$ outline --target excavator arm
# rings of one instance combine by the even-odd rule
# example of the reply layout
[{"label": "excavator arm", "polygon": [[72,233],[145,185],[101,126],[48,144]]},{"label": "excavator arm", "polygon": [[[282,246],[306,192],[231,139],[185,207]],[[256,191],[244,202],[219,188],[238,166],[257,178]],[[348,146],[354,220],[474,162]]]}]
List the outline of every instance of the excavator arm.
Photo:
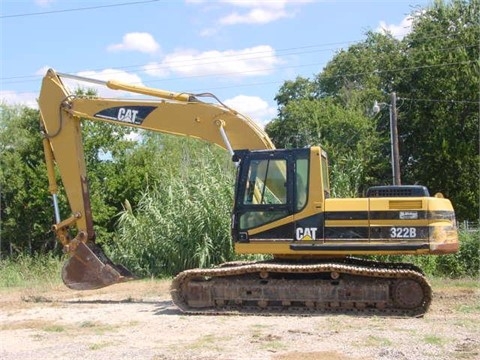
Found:
[{"label": "excavator arm", "polygon": [[[92,289],[106,286],[133,278],[132,274],[122,266],[113,264],[96,244],[91,207],[81,129],[81,121],[86,120],[107,122],[130,127],[201,139],[215,144],[232,152],[238,149],[275,149],[273,144],[266,133],[253,121],[217,100],[218,104],[200,101],[201,97],[215,97],[210,94],[198,94],[178,93],[112,81],[105,82],[94,79],[58,73],[50,68],[43,79],[39,100],[39,105],[44,148],[49,181],[49,190],[53,197],[56,222],[52,227],[65,251],[71,255],[62,270],[62,278],[67,286],[74,289]],[[153,100],[132,100],[124,98],[115,99],[82,97],[71,94],[61,79],[71,79],[100,85],[116,90],[153,97]],[[58,208],[55,166],[58,168],[71,210],[71,216],[62,220]],[[75,236],[70,235],[75,228]]]}]

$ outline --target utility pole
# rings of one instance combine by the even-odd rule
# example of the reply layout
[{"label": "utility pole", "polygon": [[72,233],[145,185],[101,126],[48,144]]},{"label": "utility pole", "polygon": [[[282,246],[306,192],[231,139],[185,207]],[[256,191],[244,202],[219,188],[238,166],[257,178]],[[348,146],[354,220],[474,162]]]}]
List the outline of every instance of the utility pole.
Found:
[{"label": "utility pole", "polygon": [[401,185],[400,166],[398,137],[397,120],[396,97],[396,93],[392,91],[391,96],[390,113],[390,117],[392,152],[392,158],[393,180],[393,185]]},{"label": "utility pole", "polygon": [[396,93],[392,91],[391,96],[391,100],[390,104],[374,102],[373,111],[375,114],[379,112],[381,106],[389,106],[390,124],[390,133],[391,155],[392,179],[393,185],[401,185],[400,169],[399,150],[398,136],[397,121],[396,98]]}]

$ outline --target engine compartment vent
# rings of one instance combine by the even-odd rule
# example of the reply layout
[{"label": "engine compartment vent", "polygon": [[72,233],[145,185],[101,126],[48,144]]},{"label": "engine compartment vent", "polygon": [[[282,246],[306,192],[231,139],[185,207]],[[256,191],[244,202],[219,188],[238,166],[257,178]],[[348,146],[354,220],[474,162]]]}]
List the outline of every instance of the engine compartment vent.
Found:
[{"label": "engine compartment vent", "polygon": [[389,203],[389,209],[405,210],[418,209],[422,209],[422,204],[423,206],[422,200],[390,200]]},{"label": "engine compartment vent", "polygon": [[366,193],[366,197],[426,197],[430,196],[428,190],[425,186],[419,185],[395,185],[391,186],[374,186],[369,188]]}]

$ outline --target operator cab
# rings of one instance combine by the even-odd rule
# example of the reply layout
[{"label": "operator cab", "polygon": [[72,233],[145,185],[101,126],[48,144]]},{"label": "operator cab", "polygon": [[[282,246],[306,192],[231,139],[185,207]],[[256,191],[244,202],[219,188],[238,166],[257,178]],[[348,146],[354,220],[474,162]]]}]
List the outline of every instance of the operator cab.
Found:
[{"label": "operator cab", "polygon": [[[251,240],[272,239],[292,241],[295,237],[295,215],[305,209],[309,201],[323,201],[318,197],[328,196],[328,180],[326,176],[328,169],[322,173],[319,161],[313,178],[310,173],[310,159],[312,152],[312,148],[303,148],[301,149],[263,150],[252,151],[246,150],[235,151],[233,160],[239,164],[237,172],[235,199],[233,214],[233,237],[235,242],[247,242]],[[309,190],[309,183],[325,176],[323,187],[323,192],[319,185],[317,191]],[[315,154],[325,154],[320,149],[316,148]],[[322,182],[314,181],[314,183],[322,184]],[[308,199],[314,196],[318,199]],[[325,161],[326,166],[326,155],[324,155]]]}]

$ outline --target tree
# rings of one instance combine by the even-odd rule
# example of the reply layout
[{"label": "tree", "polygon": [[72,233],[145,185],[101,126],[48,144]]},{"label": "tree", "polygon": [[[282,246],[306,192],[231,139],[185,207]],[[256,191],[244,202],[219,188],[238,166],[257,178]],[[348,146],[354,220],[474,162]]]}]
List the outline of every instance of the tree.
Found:
[{"label": "tree", "polygon": [[332,188],[345,187],[339,184],[351,184],[348,191],[341,191],[337,195],[357,195],[370,185],[389,182],[389,142],[388,123],[379,118],[371,118],[370,110],[374,100],[392,88],[394,68],[400,53],[397,40],[390,36],[369,32],[365,41],[351,46],[346,50],[339,52],[313,80],[298,77],[295,81],[287,81],[280,89],[275,98],[278,105],[278,116],[267,125],[266,129],[276,145],[282,147],[303,146],[317,143],[323,145],[329,154],[332,165]]},{"label": "tree", "polygon": [[[318,126],[314,120],[306,120],[310,115],[314,119],[320,117],[313,112],[310,102],[331,99],[335,105],[372,118],[371,110],[374,100],[386,103],[391,92],[396,91],[398,99],[397,105],[400,157],[400,165],[403,183],[420,183],[429,187],[432,193],[440,191],[453,201],[459,220],[477,220],[480,196],[478,183],[480,174],[478,103],[479,103],[478,86],[480,82],[479,44],[480,38],[480,0],[456,0],[451,2],[435,1],[432,6],[412,12],[413,25],[412,32],[402,40],[398,40],[389,35],[367,32],[365,40],[339,52],[313,80],[298,78],[293,82],[285,82],[276,98],[279,111],[278,116],[266,127],[274,140],[279,143],[302,138],[306,134],[316,133]],[[361,180],[362,184],[373,183],[388,183],[390,178],[390,164],[389,115],[386,111],[373,118],[376,123],[369,134],[371,146],[364,148],[371,153],[363,158],[371,159],[364,165],[364,175]],[[339,155],[349,157],[342,153],[345,149],[341,147],[330,156],[334,163]],[[355,126],[359,119],[354,117],[347,126]],[[335,128],[324,116],[322,123]],[[342,142],[341,137],[334,138],[336,142]],[[344,168],[348,173],[356,170]],[[332,116],[324,109],[325,115]]]},{"label": "tree", "polygon": [[353,108],[367,112],[371,109],[372,99],[377,99],[394,91],[396,76],[399,70],[397,65],[401,62],[402,47],[401,42],[389,34],[384,34],[368,31],[365,40],[352,45],[346,50],[341,50],[315,78],[318,90],[322,97],[333,97],[340,104],[348,108]]},{"label": "tree", "polygon": [[372,149],[375,145],[375,138],[371,135],[374,131],[374,123],[360,112],[354,109],[347,109],[336,104],[333,99],[300,99],[288,101],[281,109],[279,116],[266,126],[266,130],[276,145],[280,147],[301,147],[319,144],[326,150],[329,155],[332,171],[332,187],[334,195],[357,195],[362,189],[360,185],[368,182],[365,171],[370,165]]},{"label": "tree", "polygon": [[[55,237],[50,228],[55,222],[51,198],[48,188],[48,182],[44,157],[38,110],[22,106],[9,106],[1,103],[0,132],[0,164],[1,238],[1,254],[44,251],[48,248],[56,247]],[[107,159],[114,154],[118,160],[134,147],[134,143],[125,139],[126,130],[102,123],[84,122],[82,128],[94,219],[99,238],[107,241],[113,237],[116,215],[121,211],[125,193],[129,193],[125,189],[132,190],[132,182],[128,183],[123,179],[132,176],[132,172],[124,172],[120,161],[116,162]],[[60,213],[63,220],[70,215],[70,210],[58,175]],[[139,169],[134,173],[141,178],[143,169]],[[118,184],[111,187],[105,186],[106,181]],[[140,192],[141,186],[133,187]]]},{"label": "tree", "polygon": [[453,201],[458,219],[478,220],[479,200],[480,159],[479,152],[479,119],[478,106],[479,102],[480,62],[479,44],[480,38],[480,0],[466,1],[455,0],[450,2],[436,1],[434,5],[414,17],[413,30],[404,40],[406,50],[403,66],[404,70],[396,85],[400,96],[399,122],[399,132],[401,139],[402,172],[405,179],[410,182],[420,182],[427,185],[434,192],[440,191]]},{"label": "tree", "polygon": [[348,49],[340,51],[315,78],[318,87],[318,91],[324,97],[333,98],[339,106],[355,109],[374,122],[370,133],[366,135],[373,145],[368,148],[370,152],[366,157],[370,159],[366,165],[363,188],[373,185],[382,184],[389,184],[391,180],[391,165],[390,131],[388,115],[372,117],[371,109],[375,100],[384,101],[391,92],[395,90],[397,78],[400,71],[399,67],[402,60],[403,47],[402,43],[390,34],[382,34],[368,31],[365,40],[352,45]]},{"label": "tree", "polygon": [[48,186],[42,148],[42,140],[39,129],[39,111],[22,106],[9,106],[1,103],[0,132],[0,176],[1,246],[0,250],[1,254],[15,253],[26,251],[30,253],[44,249],[47,243],[54,244],[53,235],[49,230],[53,221],[53,209],[49,199]]}]

